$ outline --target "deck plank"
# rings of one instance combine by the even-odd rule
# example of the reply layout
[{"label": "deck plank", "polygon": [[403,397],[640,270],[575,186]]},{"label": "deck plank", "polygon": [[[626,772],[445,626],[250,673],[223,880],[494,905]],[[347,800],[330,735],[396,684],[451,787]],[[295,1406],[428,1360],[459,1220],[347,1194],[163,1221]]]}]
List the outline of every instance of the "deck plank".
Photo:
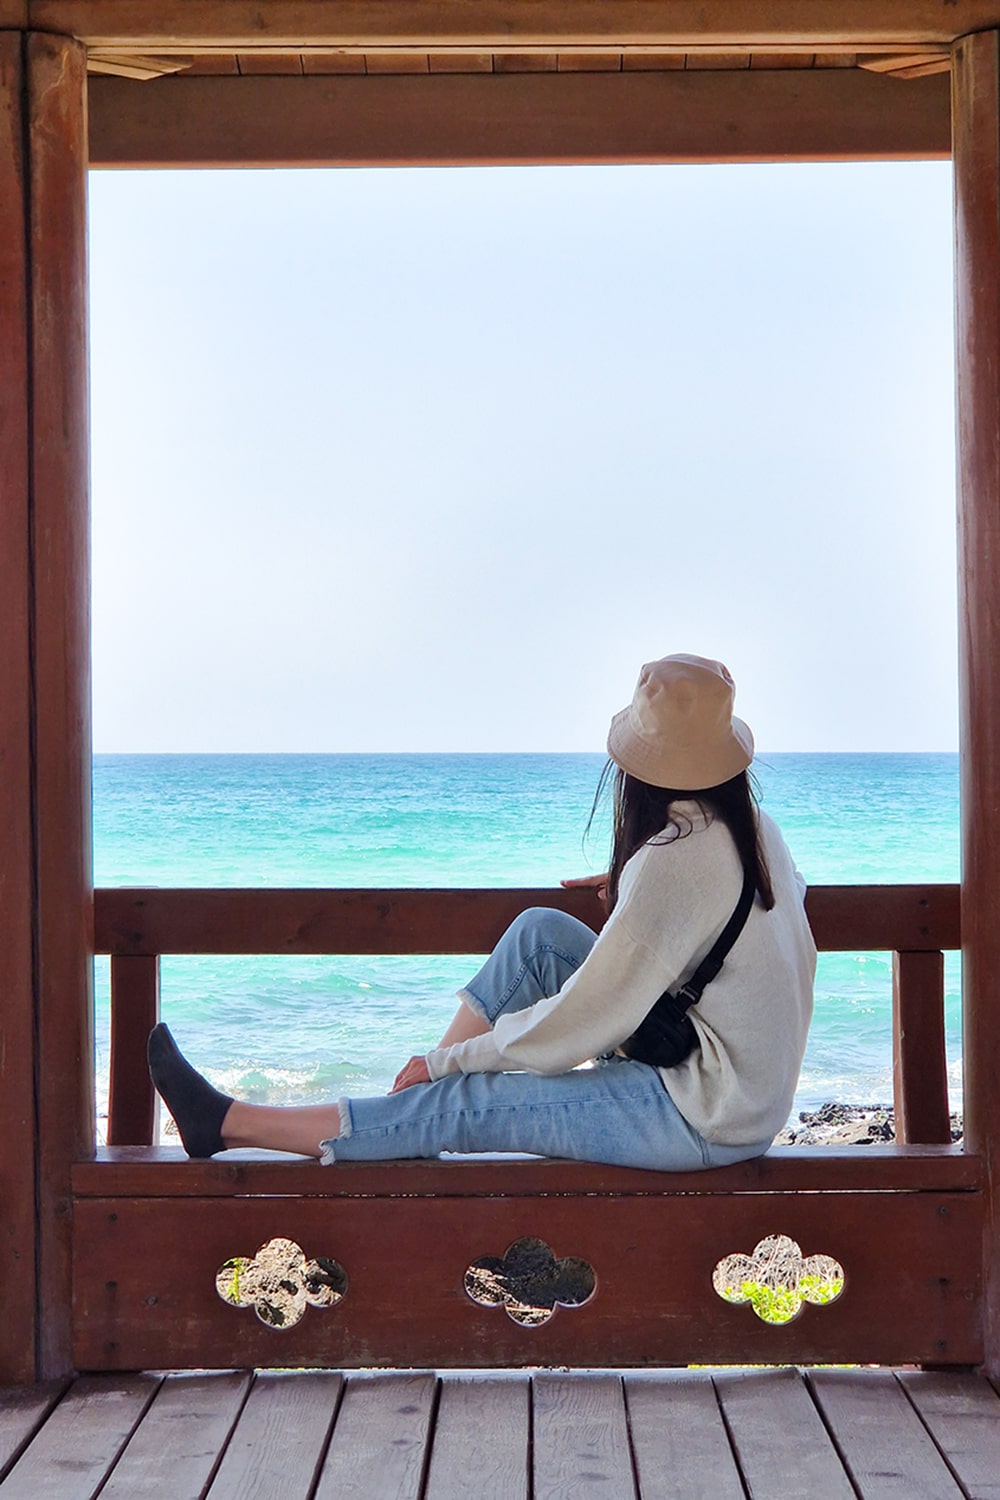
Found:
[{"label": "deck plank", "polygon": [[309,1500],[344,1383],[342,1374],[329,1372],[259,1373],[253,1384],[209,1493],[209,1500]]},{"label": "deck plank", "polygon": [[397,1374],[350,1378],[347,1384],[314,1500],[418,1500],[432,1432],[437,1393],[437,1379],[433,1374]]},{"label": "deck plank", "polygon": [[45,1420],[66,1388],[67,1381],[61,1380],[33,1386],[0,1388],[0,1480],[12,1465],[14,1461]]},{"label": "deck plank", "polygon": [[1000,1500],[1000,1398],[989,1382],[979,1375],[912,1371],[900,1371],[897,1377],[951,1467],[972,1500]]},{"label": "deck plank", "polygon": [[744,1500],[744,1492],[714,1386],[703,1372],[677,1371],[655,1376],[626,1376],[625,1391],[632,1443],[642,1500]]},{"label": "deck plank", "polygon": [[735,1372],[715,1376],[715,1383],[749,1493],[756,1496],[808,1496],[810,1500],[855,1500],[855,1493],[798,1370],[781,1368]]},{"label": "deck plank", "polygon": [[425,1500],[468,1500],[471,1476],[475,1476],[476,1500],[527,1500],[529,1489],[530,1389],[527,1377],[513,1379],[450,1377],[442,1380]]},{"label": "deck plank", "polygon": [[614,1374],[539,1374],[532,1381],[534,1449],[534,1500],[578,1500],[583,1493],[591,1500],[636,1500],[622,1380]]},{"label": "deck plank", "polygon": [[862,1500],[958,1500],[963,1493],[890,1369],[819,1369],[807,1376],[831,1433]]},{"label": "deck plank", "polygon": [[160,1377],[147,1375],[83,1376],[74,1382],[3,1482],[4,1500],[92,1500],[160,1385]]},{"label": "deck plank", "polygon": [[101,1500],[159,1500],[168,1493],[172,1500],[200,1500],[234,1428],[253,1378],[249,1371],[168,1375],[125,1449],[101,1495]]}]

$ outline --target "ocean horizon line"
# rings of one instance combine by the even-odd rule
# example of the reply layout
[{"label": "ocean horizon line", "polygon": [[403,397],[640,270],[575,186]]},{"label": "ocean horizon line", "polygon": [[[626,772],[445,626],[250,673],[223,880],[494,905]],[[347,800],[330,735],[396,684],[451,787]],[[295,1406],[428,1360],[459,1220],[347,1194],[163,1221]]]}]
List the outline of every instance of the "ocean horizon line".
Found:
[{"label": "ocean horizon line", "polygon": [[[230,758],[279,759],[309,758],[370,759],[451,757],[456,758],[532,758],[545,757],[607,759],[606,751],[598,750],[303,750],[285,751],[255,750],[178,750],[130,751],[93,749],[94,759]],[[793,756],[797,758],[876,758],[959,757],[958,749],[924,750],[760,750],[755,752],[754,762],[766,763],[770,759]]]}]

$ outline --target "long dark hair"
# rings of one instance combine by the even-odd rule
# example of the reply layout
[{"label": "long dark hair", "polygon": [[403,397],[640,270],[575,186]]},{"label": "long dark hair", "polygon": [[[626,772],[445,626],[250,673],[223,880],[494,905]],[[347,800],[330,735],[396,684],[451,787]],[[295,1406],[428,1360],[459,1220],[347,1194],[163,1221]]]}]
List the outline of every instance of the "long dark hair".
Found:
[{"label": "long dark hair", "polygon": [[760,838],[757,811],[758,798],[751,772],[745,771],[717,786],[696,790],[681,790],[654,786],[630,775],[609,759],[601,775],[591,817],[611,784],[613,797],[612,851],[608,882],[607,909],[610,914],[617,900],[621,874],[626,863],[644,844],[657,841],[657,836],[666,833],[670,840],[687,836],[693,830],[690,822],[673,804],[684,801],[695,801],[709,820],[718,818],[730,832],[743,867],[751,872],[757,892],[766,911],[775,905],[770,876]]}]

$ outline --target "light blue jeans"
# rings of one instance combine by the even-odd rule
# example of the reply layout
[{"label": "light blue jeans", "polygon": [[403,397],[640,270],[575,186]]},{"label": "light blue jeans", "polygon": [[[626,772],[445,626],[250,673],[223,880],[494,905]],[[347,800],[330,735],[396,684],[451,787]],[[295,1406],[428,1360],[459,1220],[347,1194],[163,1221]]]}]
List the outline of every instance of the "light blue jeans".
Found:
[{"label": "light blue jeans", "polygon": [[[590,1066],[548,1077],[526,1072],[456,1074],[391,1095],[340,1100],[341,1136],[323,1143],[323,1162],[433,1157],[441,1153],[523,1153],[669,1171],[698,1170],[762,1155],[771,1141],[736,1147],[710,1144],[686,1121],[672,1101],[656,1067],[613,1055]],[[551,908],[532,908],[515,919],[477,975],[461,993],[464,1002],[492,1025],[504,1013],[521,1009],[555,993],[582,962],[595,942],[595,932],[574,918]]]}]

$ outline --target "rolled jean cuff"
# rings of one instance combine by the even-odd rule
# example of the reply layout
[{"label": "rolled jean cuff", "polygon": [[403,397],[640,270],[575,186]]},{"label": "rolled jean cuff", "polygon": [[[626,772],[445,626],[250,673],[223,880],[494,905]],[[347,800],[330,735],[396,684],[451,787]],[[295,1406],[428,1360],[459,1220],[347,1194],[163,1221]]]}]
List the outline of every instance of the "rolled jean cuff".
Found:
[{"label": "rolled jean cuff", "polygon": [[345,1097],[338,1100],[339,1124],[339,1132],[336,1138],[320,1141],[320,1164],[324,1166],[335,1164],[336,1158],[336,1146],[338,1140],[349,1139],[353,1133],[353,1121],[351,1113],[350,1100]]},{"label": "rolled jean cuff", "polygon": [[457,999],[478,1018],[487,1022],[491,1025],[493,1024],[484,1004],[478,997],[467,988],[462,988],[457,993]]}]

